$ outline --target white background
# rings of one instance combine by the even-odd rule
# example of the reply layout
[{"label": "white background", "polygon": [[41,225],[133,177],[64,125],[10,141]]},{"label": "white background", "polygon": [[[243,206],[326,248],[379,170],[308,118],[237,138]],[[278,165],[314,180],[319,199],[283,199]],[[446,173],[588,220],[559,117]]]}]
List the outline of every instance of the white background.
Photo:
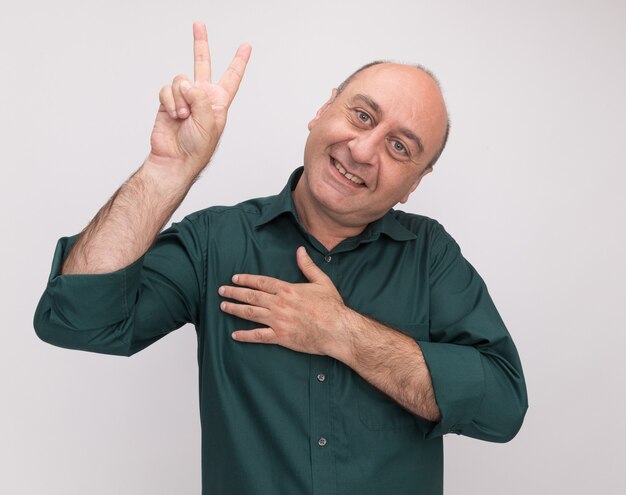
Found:
[{"label": "white background", "polygon": [[626,222],[624,139],[626,132],[626,4],[621,1],[378,1],[252,2],[39,0],[4,6],[0,18],[0,99],[2,260],[0,374],[0,492],[4,494],[186,494],[200,491],[200,443],[195,332],[188,325],[130,359],[63,350],[39,342],[31,326],[34,310],[47,281],[56,239],[79,232],[145,158],[160,87],[182,72],[192,76],[192,21],[207,21],[216,75],[220,75],[241,41],[253,44],[252,58],[216,157],[171,220],[202,208],[279,192],[293,167],[300,166],[307,122],[347,73],[378,57],[425,64],[440,76],[453,123],[449,145],[434,172],[425,179],[404,209],[437,218],[461,244],[465,255],[481,273],[519,349],[528,383],[530,406],[523,429],[511,443],[500,445],[454,436],[446,437],[445,483],[447,494],[626,494],[624,439],[626,432],[625,320]]}]

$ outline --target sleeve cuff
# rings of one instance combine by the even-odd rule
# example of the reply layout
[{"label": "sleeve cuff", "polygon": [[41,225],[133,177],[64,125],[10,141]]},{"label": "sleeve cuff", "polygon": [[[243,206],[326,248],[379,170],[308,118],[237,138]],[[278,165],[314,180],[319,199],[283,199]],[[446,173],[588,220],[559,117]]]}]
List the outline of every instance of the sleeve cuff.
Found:
[{"label": "sleeve cuff", "polygon": [[449,433],[461,434],[464,423],[469,423],[476,413],[482,401],[485,390],[485,378],[480,353],[475,347],[444,343],[426,342],[418,341],[430,373],[436,400],[441,416],[440,422],[435,424],[425,438],[434,438]]},{"label": "sleeve cuff", "polygon": [[[51,271],[48,281],[47,292],[50,298],[50,320],[60,322],[66,327],[86,330],[104,327],[118,322],[127,318],[135,302],[140,280],[140,275],[143,263],[143,256],[128,266],[114,272],[103,274],[73,274],[61,275],[60,272],[64,261],[79,236],[75,235],[70,237],[64,237],[58,240],[55,250]],[[85,308],[92,308],[87,314]]]}]

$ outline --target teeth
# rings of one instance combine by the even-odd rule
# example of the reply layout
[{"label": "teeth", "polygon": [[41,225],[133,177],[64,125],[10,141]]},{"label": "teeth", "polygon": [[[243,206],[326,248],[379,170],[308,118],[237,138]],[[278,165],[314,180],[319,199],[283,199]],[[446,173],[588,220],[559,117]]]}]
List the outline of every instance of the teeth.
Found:
[{"label": "teeth", "polygon": [[348,179],[355,183],[360,185],[365,183],[364,182],[364,181],[356,176],[351,174],[347,172],[339,162],[333,159],[333,162],[337,170]]}]

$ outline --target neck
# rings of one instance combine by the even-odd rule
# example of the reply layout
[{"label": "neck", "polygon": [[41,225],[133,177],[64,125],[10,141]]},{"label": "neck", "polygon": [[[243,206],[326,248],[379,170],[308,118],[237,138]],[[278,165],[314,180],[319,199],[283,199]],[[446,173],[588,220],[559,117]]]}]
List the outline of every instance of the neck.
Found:
[{"label": "neck", "polygon": [[300,221],[304,228],[313,236],[329,251],[330,251],[345,239],[358,235],[364,230],[366,226],[348,226],[340,223],[327,212],[321,205],[317,205],[310,196],[308,189],[303,184],[303,177],[301,177],[292,195],[297,214]]}]

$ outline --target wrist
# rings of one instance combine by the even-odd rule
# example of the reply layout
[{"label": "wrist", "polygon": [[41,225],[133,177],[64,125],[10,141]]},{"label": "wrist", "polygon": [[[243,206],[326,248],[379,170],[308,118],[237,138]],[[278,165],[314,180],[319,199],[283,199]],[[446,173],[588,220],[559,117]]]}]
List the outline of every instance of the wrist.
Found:
[{"label": "wrist", "polygon": [[189,164],[181,160],[160,157],[150,154],[146,159],[140,169],[140,173],[145,177],[150,179],[159,186],[170,187],[178,189],[182,188],[189,189],[197,177],[200,169]]},{"label": "wrist", "polygon": [[354,351],[358,334],[363,330],[363,326],[367,319],[350,308],[344,305],[342,310],[336,319],[338,325],[334,334],[334,338],[330,349],[328,350],[327,355],[336,359],[349,366],[354,361]]}]

